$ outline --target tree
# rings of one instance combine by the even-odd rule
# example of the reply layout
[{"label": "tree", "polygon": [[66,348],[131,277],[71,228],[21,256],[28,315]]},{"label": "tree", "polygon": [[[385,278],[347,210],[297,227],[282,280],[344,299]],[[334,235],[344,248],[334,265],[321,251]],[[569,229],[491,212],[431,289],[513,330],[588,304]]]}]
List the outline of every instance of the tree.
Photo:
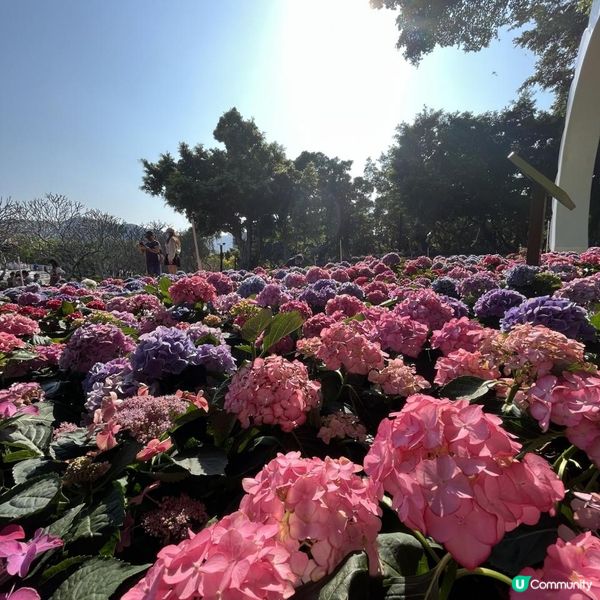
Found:
[{"label": "tree", "polygon": [[221,117],[214,132],[215,139],[223,144],[224,148],[205,149],[201,144],[192,149],[182,143],[179,147],[179,159],[175,160],[170,154],[163,154],[155,164],[143,159],[144,173],[142,189],[155,196],[163,196],[169,205],[191,218],[195,217],[199,232],[206,236],[216,235],[223,231],[231,233],[240,252],[242,267],[261,261],[265,235],[290,192],[292,166],[280,144],[267,142],[264,135],[252,120],[245,120],[235,107]]},{"label": "tree", "polygon": [[526,240],[529,182],[518,174],[506,157],[511,150],[515,150],[550,177],[554,177],[561,132],[560,118],[548,113],[536,111],[532,99],[526,96],[506,110],[478,115],[427,110],[420,113],[412,124],[404,123],[398,127],[395,143],[380,162],[379,173],[369,175],[377,190],[376,215],[380,225],[378,235],[387,242],[387,246],[412,254],[425,253],[427,236],[430,231],[435,252],[442,253],[514,252]]},{"label": "tree", "polygon": [[488,46],[502,27],[519,32],[513,40],[516,45],[531,51],[537,58],[534,74],[524,82],[523,89],[536,85],[555,93],[555,108],[560,114],[564,113],[578,49],[582,34],[587,25],[592,0],[483,0],[476,2],[469,0],[371,0],[371,5],[376,8],[398,9],[397,26],[400,32],[397,47],[403,50],[404,57],[412,63],[417,64],[438,45],[442,47],[456,46],[468,51],[478,51]]}]

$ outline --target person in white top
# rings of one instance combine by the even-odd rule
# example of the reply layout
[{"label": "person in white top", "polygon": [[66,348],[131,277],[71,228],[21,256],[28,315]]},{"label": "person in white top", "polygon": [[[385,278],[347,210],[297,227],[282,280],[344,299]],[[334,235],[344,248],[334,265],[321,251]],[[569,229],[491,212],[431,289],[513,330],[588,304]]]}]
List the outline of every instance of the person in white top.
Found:
[{"label": "person in white top", "polygon": [[173,228],[166,229],[167,239],[165,246],[166,253],[165,256],[165,265],[169,273],[175,274],[180,267],[181,263],[180,259],[181,247],[181,243],[180,239],[175,232]]}]

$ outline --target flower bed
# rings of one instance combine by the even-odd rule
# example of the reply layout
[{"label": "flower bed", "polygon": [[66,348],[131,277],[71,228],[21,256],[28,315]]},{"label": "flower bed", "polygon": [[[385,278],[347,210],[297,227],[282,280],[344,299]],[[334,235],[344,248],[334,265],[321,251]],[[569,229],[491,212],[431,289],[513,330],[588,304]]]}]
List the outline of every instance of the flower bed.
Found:
[{"label": "flower bed", "polygon": [[30,286],[6,290],[0,302],[0,443],[2,451],[2,492],[0,496],[0,600],[162,599],[396,598],[600,598],[600,248],[581,253],[545,254],[541,268],[526,266],[519,257],[467,256],[403,259],[394,254],[316,267],[215,273],[104,281],[92,288],[73,282],[57,288]]}]

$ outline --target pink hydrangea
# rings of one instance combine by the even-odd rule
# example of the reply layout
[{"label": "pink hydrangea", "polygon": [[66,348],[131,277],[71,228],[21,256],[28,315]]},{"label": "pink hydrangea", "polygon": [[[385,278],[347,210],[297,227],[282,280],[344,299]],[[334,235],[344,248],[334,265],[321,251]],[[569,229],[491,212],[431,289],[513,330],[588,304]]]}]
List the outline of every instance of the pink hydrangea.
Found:
[{"label": "pink hydrangea", "polygon": [[39,593],[35,589],[28,587],[23,587],[16,589],[12,588],[9,592],[4,593],[0,593],[0,600],[41,600]]},{"label": "pink hydrangea", "polygon": [[489,340],[490,352],[494,354],[498,363],[503,363],[505,370],[513,374],[517,374],[520,380],[526,380],[530,381],[547,374],[554,370],[559,373],[569,368],[585,366],[584,345],[542,325],[523,324],[515,326],[507,335],[499,334],[494,338]]},{"label": "pink hydrangea", "polygon": [[386,355],[381,349],[379,343],[372,342],[360,332],[360,323],[353,321],[348,323],[339,322],[323,329],[320,334],[321,344],[316,353],[316,357],[322,361],[328,370],[336,370],[342,367],[349,373],[367,375],[371,370],[383,368]]},{"label": "pink hydrangea", "polygon": [[190,532],[190,537],[176,545],[165,546],[159,553],[157,560],[139,583],[122,596],[122,600],[195,600],[201,598],[217,598],[241,600],[279,600],[288,598],[293,595],[298,579],[292,569],[293,564],[298,570],[306,562],[305,555],[299,552],[293,554],[282,544],[276,540],[278,529],[277,525],[265,525],[253,522],[244,514],[238,511],[195,534]]},{"label": "pink hydrangea", "polygon": [[288,312],[299,312],[305,320],[309,319],[312,315],[312,310],[306,302],[298,300],[291,300],[286,302],[279,307],[279,312],[283,313]]},{"label": "pink hydrangea", "polygon": [[397,358],[389,361],[385,367],[379,371],[374,370],[369,373],[368,380],[380,387],[384,394],[406,397],[419,392],[424,389],[430,387],[429,382],[421,376],[417,375],[415,367],[405,364],[401,358]]},{"label": "pink hydrangea", "polygon": [[538,379],[535,384],[527,393],[527,402],[530,414],[538,421],[543,431],[547,432],[550,422],[571,427],[578,425],[584,419],[600,422],[600,377],[584,372],[575,373],[566,371],[559,377],[552,375],[546,375]]},{"label": "pink hydrangea", "polygon": [[362,442],[365,441],[367,432],[364,426],[356,415],[339,411],[321,418],[321,426],[316,436],[321,439],[325,444],[329,444],[331,440],[335,438],[340,439],[348,438]]},{"label": "pink hydrangea", "polygon": [[352,317],[364,310],[365,306],[363,302],[356,297],[346,294],[342,294],[328,300],[325,307],[325,312],[328,316],[339,311],[347,317]]},{"label": "pink hydrangea", "polygon": [[382,313],[375,325],[373,339],[379,342],[381,346],[384,350],[389,350],[415,358],[419,355],[428,337],[428,326],[407,316],[401,316],[389,311]]},{"label": "pink hydrangea", "polygon": [[314,267],[309,268],[306,274],[306,282],[310,284],[315,283],[321,279],[329,279],[330,275],[329,271],[316,266],[312,266]]},{"label": "pink hydrangea", "polygon": [[490,357],[479,351],[468,352],[462,348],[451,353],[447,356],[439,358],[436,364],[436,371],[435,383],[441,386],[461,376],[470,376],[488,380],[496,379],[500,377],[501,373]]},{"label": "pink hydrangea", "polygon": [[279,425],[283,431],[291,431],[305,422],[307,413],[320,403],[320,383],[309,379],[308,372],[305,366],[297,360],[290,361],[278,355],[271,355],[264,359],[258,358],[249,366],[245,366],[234,375],[225,398],[224,409],[236,415],[245,429],[252,424]]},{"label": "pink hydrangea", "polygon": [[568,541],[558,539],[556,543],[549,546],[547,550],[547,554],[542,569],[525,568],[520,574],[539,580],[535,587],[531,586],[524,592],[511,591],[511,600],[586,600],[600,597],[600,539],[595,537],[590,531],[579,535]]},{"label": "pink hydrangea", "polygon": [[394,508],[403,523],[432,537],[444,545],[461,565],[472,570],[486,560],[494,547],[506,533],[523,523],[532,525],[538,522],[541,512],[553,512],[554,503],[564,497],[563,484],[544,459],[528,452],[520,461],[515,458],[521,447],[501,426],[501,418],[483,412],[482,407],[465,401],[453,401],[417,394],[408,398],[403,409],[381,422],[374,442],[364,461],[365,470],[377,486],[380,495],[385,491],[392,496]]},{"label": "pink hydrangea", "polygon": [[38,383],[32,382],[29,383],[14,383],[8,389],[0,390],[0,418],[8,418],[18,413],[37,414],[38,410],[32,403],[44,400],[44,391]]},{"label": "pink hydrangea", "polygon": [[444,323],[450,320],[454,317],[454,312],[451,306],[446,303],[432,289],[421,289],[408,293],[406,298],[394,307],[393,312],[399,316],[407,316],[428,326],[430,330],[440,329]]},{"label": "pink hydrangea", "polygon": [[336,318],[322,313],[319,313],[307,319],[303,325],[302,330],[304,337],[309,338],[319,336],[323,329],[330,326],[336,322]]},{"label": "pink hydrangea", "polygon": [[305,549],[310,551],[310,556],[304,565],[291,565],[295,572],[304,581],[316,581],[333,571],[347,554],[354,551],[364,550],[368,553],[371,573],[377,573],[378,563],[375,541],[381,526],[380,511],[371,483],[357,475],[362,468],[343,457],[339,459],[301,458],[300,452],[292,452],[285,455],[281,454],[271,461],[253,478],[243,479],[243,486],[246,493],[240,504],[240,509],[253,521],[275,526],[278,531],[278,539],[292,552]]},{"label": "pink hydrangea", "polygon": [[223,273],[219,272],[213,272],[206,275],[207,282],[214,286],[217,294],[221,295],[225,295],[229,294],[235,290],[235,285],[227,275]]},{"label": "pink hydrangea", "polygon": [[461,349],[471,352],[478,350],[483,340],[493,335],[494,331],[484,327],[475,321],[471,320],[467,317],[461,317],[452,319],[444,324],[440,330],[434,331],[431,340],[431,344],[432,348],[439,348],[445,356],[456,350]]},{"label": "pink hydrangea", "polygon": [[210,302],[216,299],[216,292],[215,287],[211,284],[203,277],[196,275],[181,278],[169,287],[169,292],[174,303],[178,304],[185,303],[194,304],[198,302]]},{"label": "pink hydrangea", "polygon": [[11,334],[15,336],[31,336],[40,333],[40,328],[38,323],[34,320],[26,316],[18,314],[0,314],[0,332]]},{"label": "pink hydrangea", "polygon": [[0,332],[0,352],[5,353],[9,353],[16,349],[25,347],[25,342],[14,335],[10,333]]},{"label": "pink hydrangea", "polygon": [[575,446],[586,452],[592,462],[600,469],[600,421],[592,421],[587,419],[583,419],[580,423],[572,427],[568,427],[566,431],[567,439]]}]

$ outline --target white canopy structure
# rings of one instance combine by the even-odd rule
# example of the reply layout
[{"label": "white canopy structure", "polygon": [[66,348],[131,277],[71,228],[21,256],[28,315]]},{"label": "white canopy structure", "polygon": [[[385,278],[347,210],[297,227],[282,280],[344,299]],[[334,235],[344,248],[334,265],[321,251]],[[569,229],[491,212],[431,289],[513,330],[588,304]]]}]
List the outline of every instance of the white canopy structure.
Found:
[{"label": "white canopy structure", "polygon": [[589,24],[583,35],[580,46],[574,79],[570,90],[564,131],[561,146],[556,184],[567,192],[576,205],[574,210],[569,210],[554,199],[550,238],[550,249],[554,251],[582,251],[588,247],[588,224],[593,171],[600,138],[600,0],[594,0],[590,16]]}]

